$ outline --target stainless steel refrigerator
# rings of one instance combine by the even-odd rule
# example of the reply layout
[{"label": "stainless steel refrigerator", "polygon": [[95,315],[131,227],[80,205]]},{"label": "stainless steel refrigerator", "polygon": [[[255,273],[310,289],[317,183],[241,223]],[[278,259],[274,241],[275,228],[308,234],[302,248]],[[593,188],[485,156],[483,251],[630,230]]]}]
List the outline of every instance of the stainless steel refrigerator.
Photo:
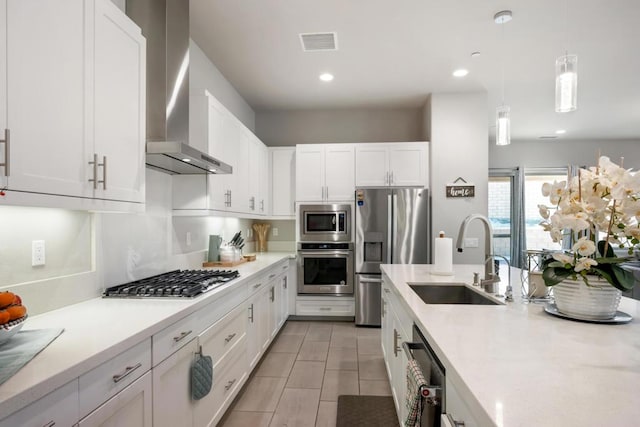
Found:
[{"label": "stainless steel refrigerator", "polygon": [[385,188],[383,189],[356,189],[355,223],[354,227],[356,243],[355,250],[355,319],[356,325],[381,326],[381,264],[424,264],[429,262],[430,223],[428,190],[421,188]]}]

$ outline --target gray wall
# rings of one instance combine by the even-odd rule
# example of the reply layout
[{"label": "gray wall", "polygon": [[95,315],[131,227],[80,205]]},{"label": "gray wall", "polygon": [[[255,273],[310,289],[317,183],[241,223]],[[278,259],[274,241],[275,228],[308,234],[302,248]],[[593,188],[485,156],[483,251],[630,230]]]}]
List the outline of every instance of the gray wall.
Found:
[{"label": "gray wall", "polygon": [[292,146],[303,143],[340,143],[363,142],[391,142],[414,141],[422,140],[422,113],[420,109],[347,109],[343,110],[313,110],[291,111],[257,111],[255,134],[268,146]]},{"label": "gray wall", "polygon": [[[431,130],[428,138],[431,142],[430,171],[432,206],[432,229],[433,235],[443,230],[447,236],[457,238],[459,227],[466,216],[473,213],[488,214],[488,159],[487,94],[483,92],[466,94],[432,94],[424,110],[424,116],[427,117],[425,129]],[[468,230],[467,237],[478,237],[480,244],[478,249],[467,248],[462,254],[454,253],[454,264],[483,263],[484,248],[483,243],[484,233],[480,223],[476,223]],[[454,181],[459,177],[475,185],[475,198],[446,198],[445,186]]]},{"label": "gray wall", "polygon": [[233,86],[228,82],[224,76],[212,62],[208,58],[194,41],[190,40],[189,54],[190,58],[189,82],[190,90],[199,89],[206,89],[249,129],[255,132],[255,113]]},{"label": "gray wall", "polygon": [[489,146],[489,168],[510,168],[518,166],[526,167],[560,167],[572,164],[590,166],[595,165],[598,152],[611,158],[614,162],[619,163],[620,157],[624,157],[624,166],[636,170],[640,169],[640,140],[586,140],[580,141],[558,139],[553,140],[513,141],[510,145],[499,147],[492,143]]}]

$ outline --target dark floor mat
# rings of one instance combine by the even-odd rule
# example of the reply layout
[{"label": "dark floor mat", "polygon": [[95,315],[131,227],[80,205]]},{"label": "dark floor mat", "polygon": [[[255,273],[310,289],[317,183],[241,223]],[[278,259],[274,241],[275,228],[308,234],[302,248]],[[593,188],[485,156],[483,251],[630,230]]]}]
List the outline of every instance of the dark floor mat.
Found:
[{"label": "dark floor mat", "polygon": [[369,396],[342,395],[338,396],[336,427],[399,427],[397,415],[392,396]]}]

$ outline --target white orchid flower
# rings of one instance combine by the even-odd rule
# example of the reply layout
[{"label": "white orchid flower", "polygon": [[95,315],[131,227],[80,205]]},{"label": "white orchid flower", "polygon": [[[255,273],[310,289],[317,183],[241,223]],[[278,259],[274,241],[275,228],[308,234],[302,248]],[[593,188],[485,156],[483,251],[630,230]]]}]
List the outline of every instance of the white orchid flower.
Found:
[{"label": "white orchid flower", "polygon": [[548,207],[540,204],[538,207],[540,216],[544,219],[548,219],[550,214]]},{"label": "white orchid flower", "polygon": [[574,258],[573,256],[562,253],[554,253],[552,256],[555,260],[560,262],[564,265],[568,264],[573,266],[574,262]]},{"label": "white orchid flower", "polygon": [[582,237],[573,245],[572,250],[582,256],[587,257],[595,253],[596,248],[594,242],[585,237]]},{"label": "white orchid flower", "polygon": [[591,258],[587,257],[585,257],[578,259],[575,266],[574,267],[574,271],[579,272],[583,270],[588,270],[592,267],[598,265],[597,261]]}]

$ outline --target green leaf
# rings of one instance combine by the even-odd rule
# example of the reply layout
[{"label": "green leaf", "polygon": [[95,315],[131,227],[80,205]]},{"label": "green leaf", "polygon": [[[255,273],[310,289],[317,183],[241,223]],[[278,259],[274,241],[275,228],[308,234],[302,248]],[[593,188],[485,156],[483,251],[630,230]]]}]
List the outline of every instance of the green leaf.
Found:
[{"label": "green leaf", "polygon": [[604,250],[606,241],[602,240],[598,242],[598,251],[602,257],[611,258],[615,258],[615,255],[610,243],[607,247],[607,251],[605,255]]},{"label": "green leaf", "polygon": [[611,265],[612,269],[615,276],[616,280],[621,286],[615,286],[622,291],[626,291],[630,290],[635,286],[636,280],[633,272],[631,272],[617,265]]},{"label": "green leaf", "polygon": [[546,286],[553,286],[561,282],[567,278],[573,275],[573,271],[571,270],[559,267],[548,267],[543,270],[542,276]]}]

